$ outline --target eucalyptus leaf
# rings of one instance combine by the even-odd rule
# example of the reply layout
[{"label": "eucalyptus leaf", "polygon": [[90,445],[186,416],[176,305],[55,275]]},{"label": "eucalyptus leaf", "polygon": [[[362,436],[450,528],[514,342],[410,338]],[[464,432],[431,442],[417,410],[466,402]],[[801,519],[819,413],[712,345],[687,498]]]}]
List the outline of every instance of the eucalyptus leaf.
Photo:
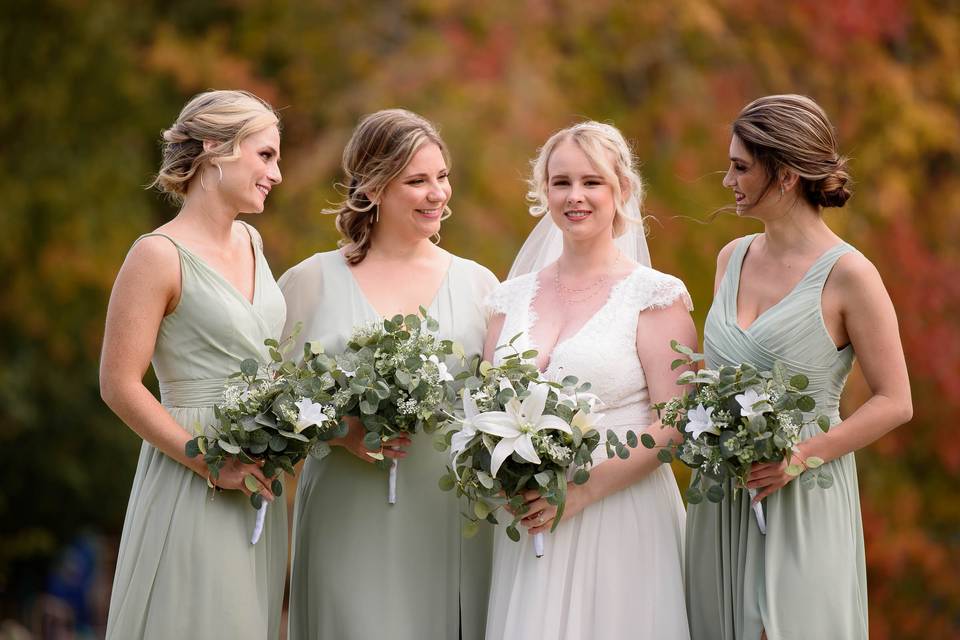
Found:
[{"label": "eucalyptus leaf", "polygon": [[246,376],[251,377],[255,377],[259,371],[259,362],[251,357],[242,361],[240,367],[240,371]]}]

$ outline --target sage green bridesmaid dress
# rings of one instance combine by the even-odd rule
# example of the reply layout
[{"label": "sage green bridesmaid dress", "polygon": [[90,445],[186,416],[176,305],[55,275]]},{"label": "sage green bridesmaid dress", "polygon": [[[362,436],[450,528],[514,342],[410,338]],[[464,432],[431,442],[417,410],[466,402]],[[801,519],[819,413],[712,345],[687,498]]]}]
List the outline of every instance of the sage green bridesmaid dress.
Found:
[{"label": "sage green bridesmaid dress", "polygon": [[[237,490],[211,494],[204,479],[144,441],[141,451],[124,523],[110,605],[106,637],[111,640],[147,639],[151,640],[223,638],[259,640],[279,637],[288,545],[286,501],[280,498],[269,505],[263,536],[255,546],[249,542],[256,514],[245,495]],[[203,260],[166,235],[179,251],[181,272],[181,296],[177,307],[160,324],[152,363],[159,382],[161,403],[179,425],[192,435],[197,425],[213,424],[213,405],[219,402],[226,378],[247,358],[267,359],[264,339],[280,335],[285,319],[285,302],[264,257],[258,233],[247,225],[255,255],[255,290],[252,303]]]},{"label": "sage green bridesmaid dress", "polygon": [[[375,638],[394,640],[457,640],[462,629],[462,640],[483,639],[492,550],[491,531],[486,527],[473,539],[462,539],[460,505],[454,492],[443,492],[437,487],[449,456],[432,448],[432,435],[417,434],[397,470],[397,504],[387,504],[387,473],[338,446],[322,459],[307,458],[300,476],[294,508],[289,624],[289,640],[367,640]],[[279,281],[288,305],[287,335],[299,320],[304,323],[296,350],[307,340],[318,340],[329,354],[341,352],[355,326],[378,321],[380,317],[363,294],[340,251],[318,253],[289,270]],[[491,272],[474,262],[453,256],[449,269],[428,311],[440,324],[440,336],[458,341],[468,354],[482,352],[486,323],[483,300],[498,282]]]},{"label": "sage green bridesmaid dress", "polygon": [[[718,504],[705,502],[687,507],[687,602],[692,640],[758,640],[763,629],[769,640],[865,640],[868,636],[866,579],[863,537],[855,458],[852,453],[824,465],[834,477],[833,487],[806,490],[795,480],[764,500],[767,534],[761,535],[745,491]],[[770,369],[778,359],[793,373],[805,373],[811,382],[808,391],[817,403],[816,412],[827,415],[836,429],[843,429],[839,414],[839,398],[855,355],[850,345],[837,349],[824,325],[820,302],[824,283],[839,257],[856,249],[845,243],[837,244],[819,257],[792,291],[743,330],[737,325],[737,300],[742,262],[756,234],[741,239],[733,251],[705,324],[704,349],[709,368],[748,362],[762,369]],[[807,425],[801,435],[805,439],[820,433],[816,425]]]}]

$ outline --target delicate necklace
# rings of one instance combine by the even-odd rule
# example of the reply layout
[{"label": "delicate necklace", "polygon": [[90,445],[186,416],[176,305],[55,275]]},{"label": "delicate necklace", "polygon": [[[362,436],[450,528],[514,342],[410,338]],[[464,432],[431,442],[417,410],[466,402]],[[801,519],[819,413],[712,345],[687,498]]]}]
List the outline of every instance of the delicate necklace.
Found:
[{"label": "delicate necklace", "polygon": [[555,288],[560,299],[566,303],[577,303],[586,301],[596,296],[603,287],[607,280],[610,272],[614,270],[618,263],[622,254],[619,251],[616,259],[607,272],[599,276],[592,282],[585,287],[581,288],[574,288],[568,287],[562,284],[560,278],[560,266],[558,262],[554,278],[554,282]]}]

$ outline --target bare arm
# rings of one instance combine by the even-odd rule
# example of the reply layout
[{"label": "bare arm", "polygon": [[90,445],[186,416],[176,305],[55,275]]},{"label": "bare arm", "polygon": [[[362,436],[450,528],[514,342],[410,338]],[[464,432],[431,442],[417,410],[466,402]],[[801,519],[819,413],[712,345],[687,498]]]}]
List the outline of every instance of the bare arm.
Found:
[{"label": "bare arm", "polygon": [[842,292],[844,325],[872,394],[869,400],[844,421],[842,427],[814,437],[802,443],[804,456],[817,456],[829,461],[864,447],[912,418],[912,400],[907,370],[901,343],[896,315],[892,302],[875,267],[863,257],[856,255],[842,257],[835,269],[836,284]]},{"label": "bare arm", "polygon": [[[151,236],[140,241],[130,251],[117,277],[109,301],[99,375],[102,398],[115,414],[143,439],[168,456],[206,478],[208,469],[201,458],[186,458],[185,443],[193,437],[177,423],[143,384],[142,380],[152,356],[163,317],[175,309],[180,297],[180,271],[178,250],[166,239]],[[253,473],[267,487],[266,479],[255,465],[228,465],[222,470],[218,485],[227,488],[241,488],[244,474]]]},{"label": "bare arm", "polygon": [[[895,310],[878,273],[873,265],[861,256],[850,254],[840,259],[827,283],[837,287],[843,301],[841,311],[847,334],[860,362],[861,368],[872,394],[868,401],[847,418],[840,427],[815,436],[799,444],[793,460],[802,461],[810,457],[819,457],[828,462],[864,447],[912,418],[912,402],[908,376],[900,339]],[[762,489],[753,501],[761,500],[793,480],[786,472],[787,461],[754,466],[747,484],[749,488]]]},{"label": "bare arm", "polygon": [[[680,300],[665,309],[651,309],[641,312],[638,323],[636,341],[637,352],[643,368],[652,404],[663,402],[683,392],[683,387],[676,386],[676,379],[683,369],[671,370],[669,365],[678,355],[669,347],[672,339],[694,348],[698,345],[696,329],[689,312]],[[662,464],[657,458],[655,450],[639,447],[631,451],[630,457],[624,460],[616,457],[603,463],[591,471],[589,481],[582,485],[569,484],[564,518],[572,517],[589,505],[630,486],[649,474]],[[556,510],[534,492],[527,497],[532,499],[529,514],[523,521],[532,534],[549,530]],[[643,431],[650,434],[660,446],[667,444],[671,438],[671,431],[663,428],[657,419]],[[546,515],[542,522],[538,519],[541,511]]]}]

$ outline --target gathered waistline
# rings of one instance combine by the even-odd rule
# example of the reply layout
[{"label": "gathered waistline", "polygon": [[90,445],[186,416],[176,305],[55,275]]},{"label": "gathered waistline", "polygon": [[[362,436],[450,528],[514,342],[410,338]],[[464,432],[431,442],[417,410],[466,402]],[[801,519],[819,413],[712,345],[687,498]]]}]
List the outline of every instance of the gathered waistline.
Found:
[{"label": "gathered waistline", "polygon": [[211,407],[222,400],[224,388],[226,383],[226,378],[216,378],[214,379],[201,379],[165,382],[160,382],[159,386],[162,405],[169,408],[181,407],[196,408],[202,408]]}]

